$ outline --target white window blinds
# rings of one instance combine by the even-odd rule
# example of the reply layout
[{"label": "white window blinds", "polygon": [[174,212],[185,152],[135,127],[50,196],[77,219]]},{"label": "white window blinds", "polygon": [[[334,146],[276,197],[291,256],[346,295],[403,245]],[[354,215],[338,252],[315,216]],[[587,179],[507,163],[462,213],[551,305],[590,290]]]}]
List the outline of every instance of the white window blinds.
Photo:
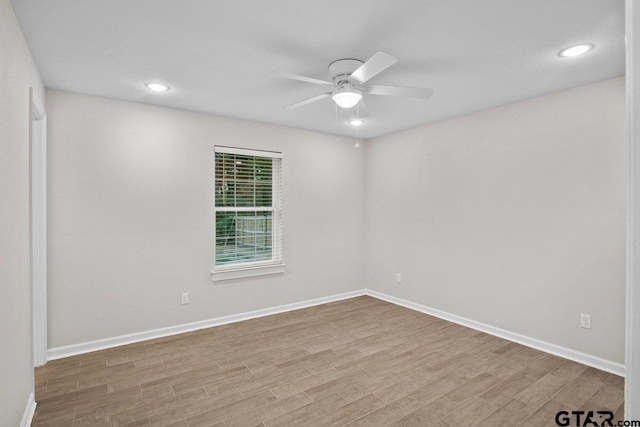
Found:
[{"label": "white window blinds", "polygon": [[281,235],[281,171],[282,153],[222,147],[215,147],[215,270],[219,271],[228,269],[249,268],[272,265],[282,264]]}]

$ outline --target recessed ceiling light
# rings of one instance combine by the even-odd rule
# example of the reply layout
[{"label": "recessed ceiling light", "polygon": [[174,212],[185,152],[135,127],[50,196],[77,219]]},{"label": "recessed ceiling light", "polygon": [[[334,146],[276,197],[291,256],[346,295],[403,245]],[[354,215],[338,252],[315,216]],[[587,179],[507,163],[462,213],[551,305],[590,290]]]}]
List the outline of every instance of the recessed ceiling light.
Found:
[{"label": "recessed ceiling light", "polygon": [[167,85],[159,83],[146,83],[145,86],[149,89],[153,91],[160,92],[168,91],[170,89]]},{"label": "recessed ceiling light", "polygon": [[360,119],[354,119],[349,121],[349,124],[353,126],[360,126],[364,124],[365,123],[364,120]]},{"label": "recessed ceiling light", "polygon": [[593,49],[595,45],[591,44],[580,44],[562,50],[557,54],[561,57],[573,57],[581,55]]}]

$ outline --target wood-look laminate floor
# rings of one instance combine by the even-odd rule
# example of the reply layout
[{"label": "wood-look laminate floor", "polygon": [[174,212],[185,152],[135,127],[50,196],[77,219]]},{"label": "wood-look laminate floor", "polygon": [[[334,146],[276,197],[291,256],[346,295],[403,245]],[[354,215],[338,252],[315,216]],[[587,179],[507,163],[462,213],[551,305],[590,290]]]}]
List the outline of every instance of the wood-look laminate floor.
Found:
[{"label": "wood-look laminate floor", "polygon": [[370,297],[360,297],[276,315],[52,361],[36,370],[36,399],[38,403],[33,426],[111,426],[233,427],[318,426],[555,426],[554,415],[561,410],[610,410],[623,419],[623,378]]}]

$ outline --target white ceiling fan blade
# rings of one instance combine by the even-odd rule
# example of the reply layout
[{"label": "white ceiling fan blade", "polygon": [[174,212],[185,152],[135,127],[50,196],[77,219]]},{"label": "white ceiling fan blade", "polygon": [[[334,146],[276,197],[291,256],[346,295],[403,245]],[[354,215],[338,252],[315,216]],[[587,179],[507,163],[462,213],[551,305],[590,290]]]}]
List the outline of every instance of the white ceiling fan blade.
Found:
[{"label": "white ceiling fan blade", "polygon": [[335,85],[331,82],[318,79],[302,76],[294,74],[286,73],[279,72],[278,74],[283,77],[286,78],[314,84],[334,86]]},{"label": "white ceiling fan blade", "polygon": [[290,105],[283,108],[286,110],[290,110],[295,109],[331,96],[331,93],[323,93],[304,100]]},{"label": "white ceiling fan blade", "polygon": [[403,87],[397,86],[375,85],[371,85],[364,88],[367,94],[388,96],[412,98],[427,99],[431,97],[433,93],[433,89],[425,88]]},{"label": "white ceiling fan blade", "polygon": [[350,79],[354,80],[359,83],[364,83],[396,63],[398,59],[388,54],[381,52],[377,52],[368,60],[357,69],[350,75]]}]

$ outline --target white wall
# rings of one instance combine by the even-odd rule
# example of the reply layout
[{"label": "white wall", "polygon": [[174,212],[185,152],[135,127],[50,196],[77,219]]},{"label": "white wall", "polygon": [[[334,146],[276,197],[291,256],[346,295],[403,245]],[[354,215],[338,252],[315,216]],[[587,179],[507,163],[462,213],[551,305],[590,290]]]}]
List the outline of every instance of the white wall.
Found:
[{"label": "white wall", "polygon": [[[626,163],[624,79],[617,78],[370,140],[366,147],[367,286],[375,290],[507,330],[616,362],[624,364],[625,184]],[[579,328],[580,313],[592,314],[592,330]],[[402,284],[395,284],[395,272],[402,272]]]},{"label": "white wall", "polygon": [[33,87],[37,95],[44,101],[44,91],[40,78],[9,1],[0,0],[0,289],[2,293],[0,299],[0,389],[0,426],[15,426],[19,424],[30,394],[33,390],[33,373],[31,313],[29,195],[30,168],[29,163],[29,139],[30,111],[29,88]]},{"label": "white wall", "polygon": [[629,171],[628,211],[627,251],[626,338],[625,409],[625,420],[640,419],[640,259],[640,92],[638,88],[640,84],[640,6],[632,0],[626,0],[625,5],[626,78],[627,93],[627,116]]},{"label": "white wall", "polygon": [[[46,93],[49,124],[49,341],[53,348],[285,304],[360,289],[364,280],[364,211],[364,153],[354,147],[354,140],[322,134],[96,97],[53,91]],[[283,171],[284,258],[288,268],[285,275],[212,283],[210,273],[214,262],[213,171],[213,148],[215,144],[284,152]],[[190,305],[180,305],[180,292],[190,292]]]}]

